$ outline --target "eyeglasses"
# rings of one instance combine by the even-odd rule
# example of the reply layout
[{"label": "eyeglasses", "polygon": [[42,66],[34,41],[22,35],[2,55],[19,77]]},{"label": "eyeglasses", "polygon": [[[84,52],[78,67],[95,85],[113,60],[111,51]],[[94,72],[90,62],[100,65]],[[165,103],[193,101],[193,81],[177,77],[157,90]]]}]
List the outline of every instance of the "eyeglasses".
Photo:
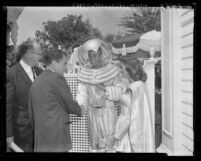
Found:
[{"label": "eyeglasses", "polygon": [[44,54],[32,51],[32,54],[35,54],[41,56]]}]

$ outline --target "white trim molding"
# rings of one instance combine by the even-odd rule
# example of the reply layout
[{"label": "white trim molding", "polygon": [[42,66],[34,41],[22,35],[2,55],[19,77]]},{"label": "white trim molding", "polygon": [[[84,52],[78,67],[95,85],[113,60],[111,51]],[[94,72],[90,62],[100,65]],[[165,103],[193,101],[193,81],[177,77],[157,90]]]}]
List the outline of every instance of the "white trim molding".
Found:
[{"label": "white trim molding", "polygon": [[161,56],[162,60],[162,143],[158,150],[159,151],[165,151],[169,155],[178,155],[182,154],[181,147],[181,132],[182,128],[181,126],[182,122],[181,103],[181,21],[179,13],[176,9],[169,8],[162,12],[161,11],[162,28],[161,26],[162,34],[162,52]]},{"label": "white trim molding", "polygon": [[162,144],[156,149],[157,153],[165,153],[170,156],[174,154],[163,144]]}]

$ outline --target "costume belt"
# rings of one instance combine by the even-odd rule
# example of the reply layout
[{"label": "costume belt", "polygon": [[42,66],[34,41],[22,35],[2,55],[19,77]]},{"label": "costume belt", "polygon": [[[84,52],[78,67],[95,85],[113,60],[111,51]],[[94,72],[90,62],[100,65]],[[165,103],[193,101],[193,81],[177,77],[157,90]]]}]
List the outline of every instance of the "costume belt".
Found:
[{"label": "costume belt", "polygon": [[102,106],[91,106],[91,108],[102,109],[104,107]]},{"label": "costume belt", "polygon": [[96,106],[98,107],[93,107],[96,108],[104,108],[100,106]]}]

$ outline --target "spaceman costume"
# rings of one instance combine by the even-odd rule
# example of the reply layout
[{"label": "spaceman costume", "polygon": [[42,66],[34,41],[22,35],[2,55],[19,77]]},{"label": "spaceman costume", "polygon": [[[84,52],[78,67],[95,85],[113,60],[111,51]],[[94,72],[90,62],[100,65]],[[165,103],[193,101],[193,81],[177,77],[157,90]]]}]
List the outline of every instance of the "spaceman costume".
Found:
[{"label": "spaceman costume", "polygon": [[[111,101],[107,96],[112,95],[118,94],[115,96],[118,97],[120,90],[127,88],[128,82],[127,78],[121,78],[121,68],[112,62],[112,55],[105,42],[101,40],[97,39],[91,39],[86,42],[78,48],[78,58],[83,67],[81,69],[78,75],[78,78],[80,82],[78,86],[76,99],[80,105],[82,105],[87,109],[88,126],[90,145],[91,150],[98,152],[108,151],[107,146],[108,141],[114,134],[115,127],[117,118],[117,111],[115,108],[115,100]],[[101,67],[97,69],[93,69],[90,63],[88,55],[88,51],[92,50],[97,53],[100,48],[102,50]],[[120,98],[116,98],[117,101]]]}]

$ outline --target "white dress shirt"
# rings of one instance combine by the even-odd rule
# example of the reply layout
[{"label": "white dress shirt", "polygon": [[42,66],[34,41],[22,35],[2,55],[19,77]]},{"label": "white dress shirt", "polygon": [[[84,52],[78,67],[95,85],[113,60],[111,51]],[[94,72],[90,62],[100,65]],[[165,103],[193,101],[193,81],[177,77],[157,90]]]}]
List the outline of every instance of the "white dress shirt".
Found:
[{"label": "white dress shirt", "polygon": [[[30,66],[21,59],[20,62],[20,63],[27,74],[33,83],[34,79],[34,76],[32,71],[31,66]],[[36,74],[35,77],[36,79]]]}]

